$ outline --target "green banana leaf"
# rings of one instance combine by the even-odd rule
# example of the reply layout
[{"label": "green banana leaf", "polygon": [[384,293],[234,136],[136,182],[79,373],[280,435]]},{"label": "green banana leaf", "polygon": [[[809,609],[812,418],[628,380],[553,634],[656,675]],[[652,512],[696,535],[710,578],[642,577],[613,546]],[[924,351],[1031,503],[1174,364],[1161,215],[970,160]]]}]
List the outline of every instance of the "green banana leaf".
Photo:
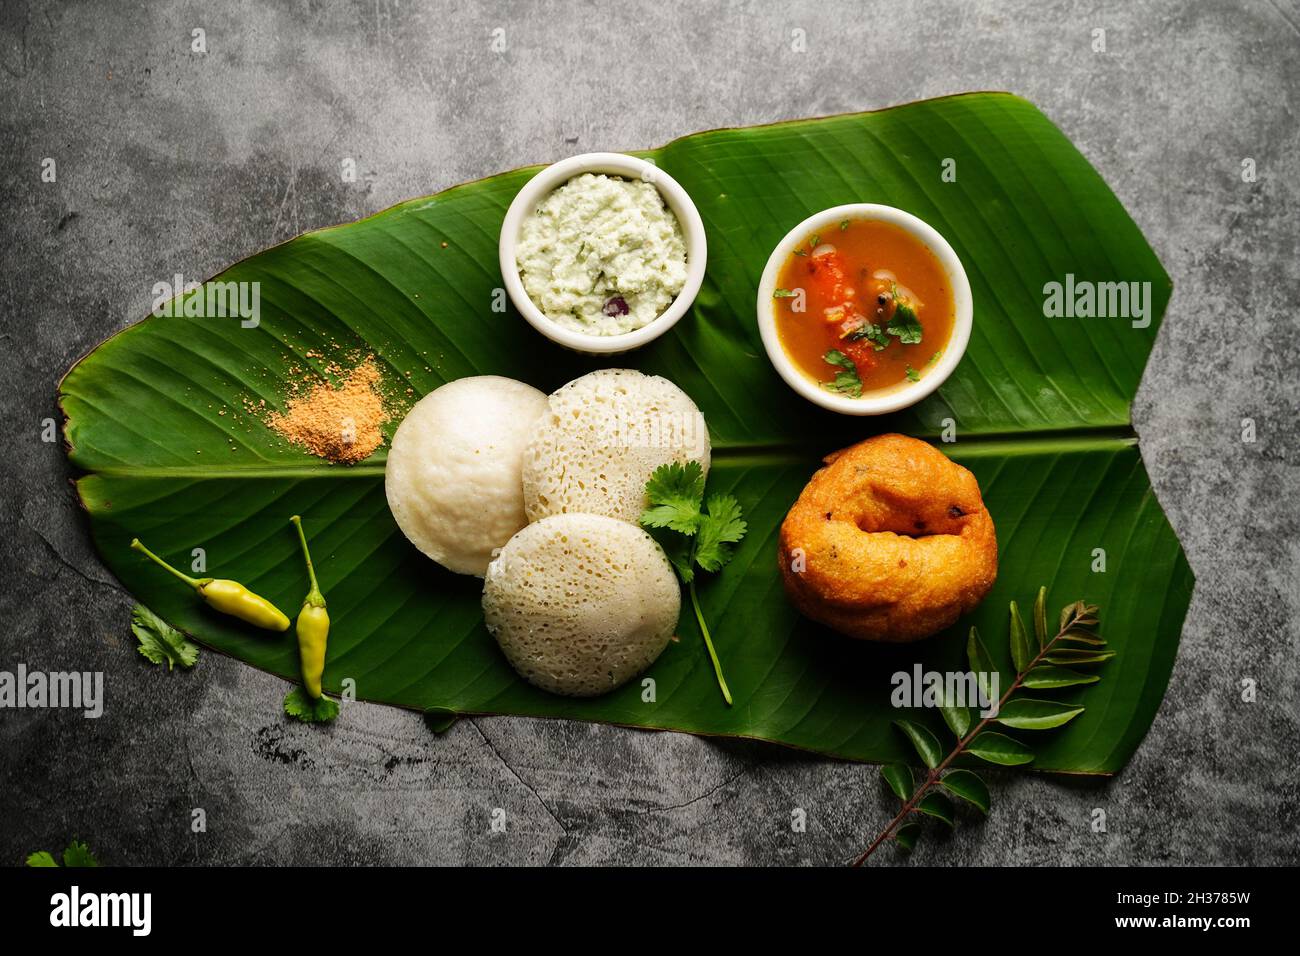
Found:
[{"label": "green banana leaf", "polygon": [[[1128,411],[1172,287],[1159,262],[1114,195],[1067,139],[1030,103],[1006,94],[968,94],[870,113],[695,134],[646,154],[690,191],[704,220],[710,244],[708,276],[690,314],[651,347],[602,363],[563,351],[533,332],[513,311],[493,311],[501,281],[495,247],[505,208],[536,169],[517,170],[404,203],[359,222],[310,233],[242,261],[211,281],[260,282],[261,321],[151,317],[108,340],[70,370],[60,388],[67,440],[94,541],[107,565],[141,601],[206,645],[293,680],[298,656],[292,635],[269,636],[218,616],[127,547],[134,535],[185,567],[192,547],[204,548],[209,574],[236,577],[287,610],[297,609],[306,588],[289,514],[303,514],[334,623],[324,685],[336,692],[350,679],[359,698],[436,712],[528,714],[759,738],[850,759],[892,762],[908,756],[891,727],[890,674],[913,667],[963,670],[965,632],[975,623],[1005,671],[1008,600],[1028,606],[1043,583],[1055,608],[1081,597],[1101,607],[1103,632],[1117,652],[1098,684],[1055,695],[1088,704],[1085,713],[1058,732],[1031,738],[1038,769],[1111,774],[1123,766],[1149,727],[1166,687],[1194,580],[1149,485]],[[736,493],[751,527],[731,566],[701,585],[701,597],[736,703],[724,706],[691,614],[649,675],[656,683],[652,702],[638,681],[596,700],[560,699],[517,679],[481,623],[479,580],[444,572],[409,546],[389,516],[383,489],[384,452],[352,467],[327,464],[288,445],[243,408],[247,399],[282,408],[292,365],[320,374],[327,359],[351,348],[373,354],[407,402],[465,374],[507,374],[548,390],[600,364],[623,364],[669,377],[694,398],[709,422],[716,456],[709,487]],[[797,221],[826,206],[855,201],[884,202],[916,213],[946,235],[967,267],[975,299],[975,327],[965,359],[938,393],[906,412],[884,419],[852,419],[821,412],[792,393],[776,376],[761,347],[753,309],[758,279],[771,248]],[[927,438],[976,473],[999,532],[1000,579],[980,609],[943,635],[908,648],[849,642],[799,618],[784,599],[774,560],[778,526],[822,454],[888,429]],[[1045,318],[1042,287],[1069,274],[1081,280],[1149,282],[1152,320]]]}]

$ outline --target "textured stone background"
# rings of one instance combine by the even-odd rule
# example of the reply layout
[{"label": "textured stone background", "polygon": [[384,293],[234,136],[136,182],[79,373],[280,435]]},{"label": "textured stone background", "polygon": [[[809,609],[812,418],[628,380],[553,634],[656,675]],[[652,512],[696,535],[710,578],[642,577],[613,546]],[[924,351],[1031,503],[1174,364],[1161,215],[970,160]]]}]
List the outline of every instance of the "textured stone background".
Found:
[{"label": "textured stone background", "polygon": [[[1148,470],[1199,579],[1170,690],[1151,733],[1128,768],[1109,784],[999,774],[994,817],[924,844],[923,863],[1297,863],[1298,613],[1300,609],[1300,318],[1300,120],[1300,9],[1293,3],[925,3],[548,3],[288,2],[44,3],[7,0],[0,6],[0,208],[4,461],[0,540],[0,668],[105,670],[110,706],[98,722],[67,712],[0,711],[0,863],[82,836],[112,863],[833,863],[848,859],[891,810],[873,771],[754,744],[510,718],[466,720],[435,738],[415,714],[358,704],[327,732],[278,719],[283,682],[209,652],[192,673],[170,675],[142,664],[125,623],[132,602],[91,553],[60,449],[39,439],[62,370],[106,336],[146,314],[153,282],[176,271],[195,278],[303,230],[356,218],[400,200],[498,170],[587,150],[643,148],[694,130],[872,108],[973,88],[1009,89],[1033,99],[1079,145],[1124,201],[1174,278],[1176,291],[1134,411]],[[498,805],[510,813],[509,835],[490,837],[487,814]],[[191,807],[206,808],[210,832],[196,838],[187,824]],[[357,158],[360,182],[339,182],[342,156]],[[207,30],[208,55],[189,53],[191,28]],[[58,184],[38,181],[44,156],[58,159]],[[789,811],[808,809],[808,833],[790,833]],[[1109,833],[1090,832],[1091,808],[1107,809]],[[1242,703],[1237,683],[1257,678],[1259,702]],[[794,27],[807,30],[808,53],[788,51]],[[1240,441],[1242,418],[1257,421],[1258,441]],[[1241,181],[1242,158],[1257,161],[1258,182]],[[488,48],[494,27],[506,30],[507,53]],[[1107,53],[1092,53],[1093,28],[1106,29]]]}]

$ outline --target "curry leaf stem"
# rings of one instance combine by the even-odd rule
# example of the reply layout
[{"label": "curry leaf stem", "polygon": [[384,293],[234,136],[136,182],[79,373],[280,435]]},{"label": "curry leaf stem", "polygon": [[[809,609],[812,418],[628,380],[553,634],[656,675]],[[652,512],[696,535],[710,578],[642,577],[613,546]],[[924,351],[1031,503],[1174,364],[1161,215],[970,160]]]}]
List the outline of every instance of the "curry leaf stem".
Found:
[{"label": "curry leaf stem", "polygon": [[734,703],[722,671],[720,661],[715,651],[701,608],[697,595],[695,582],[692,578],[688,587],[694,611],[724,699],[729,707]]},{"label": "curry leaf stem", "polygon": [[1055,636],[1042,647],[1037,655],[1016,676],[1010,687],[999,700],[994,714],[981,720],[969,733],[959,740],[956,746],[935,768],[931,769],[921,784],[898,813],[852,865],[859,868],[894,832],[921,801],[928,791],[940,781],[942,773],[989,724],[994,721],[1007,701],[1021,686],[1026,676],[1050,653],[1057,642],[1074,626],[1079,614],[1071,614]]}]

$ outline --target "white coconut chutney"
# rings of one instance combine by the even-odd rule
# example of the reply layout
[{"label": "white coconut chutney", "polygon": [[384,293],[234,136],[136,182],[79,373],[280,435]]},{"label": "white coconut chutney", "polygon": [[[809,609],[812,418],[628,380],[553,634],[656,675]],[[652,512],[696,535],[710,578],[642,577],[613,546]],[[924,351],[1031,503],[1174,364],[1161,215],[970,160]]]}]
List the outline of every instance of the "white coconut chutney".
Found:
[{"label": "white coconut chutney", "polygon": [[522,283],[530,299],[550,320],[567,329],[600,336],[625,333],[644,327],[664,312],[685,285],[687,274],[686,247],[681,225],[652,183],[584,172],[546,196],[523,222],[515,255]]}]

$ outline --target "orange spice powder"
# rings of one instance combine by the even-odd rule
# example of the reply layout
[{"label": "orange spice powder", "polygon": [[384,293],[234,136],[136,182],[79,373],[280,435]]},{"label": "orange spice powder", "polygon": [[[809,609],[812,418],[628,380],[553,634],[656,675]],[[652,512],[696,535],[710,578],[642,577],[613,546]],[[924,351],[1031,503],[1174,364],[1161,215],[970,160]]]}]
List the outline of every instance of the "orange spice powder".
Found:
[{"label": "orange spice powder", "polygon": [[302,394],[291,398],[283,412],[270,412],[265,423],[290,442],[317,456],[337,463],[352,464],[362,461],[374,452],[385,440],[382,427],[389,417],[380,389],[381,375],[373,356],[369,356],[349,372],[331,364],[325,371],[334,381],[318,382]]}]

